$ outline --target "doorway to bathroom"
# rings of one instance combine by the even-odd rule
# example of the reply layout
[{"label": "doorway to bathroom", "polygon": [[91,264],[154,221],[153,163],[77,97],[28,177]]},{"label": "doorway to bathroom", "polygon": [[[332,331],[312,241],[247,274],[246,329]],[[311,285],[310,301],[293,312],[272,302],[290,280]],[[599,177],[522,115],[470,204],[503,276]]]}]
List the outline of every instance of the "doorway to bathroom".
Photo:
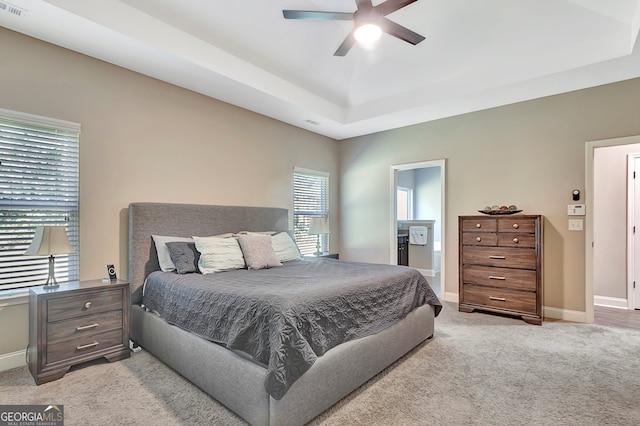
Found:
[{"label": "doorway to bathroom", "polygon": [[419,270],[423,274],[440,297],[444,296],[444,258],[445,200],[445,160],[441,159],[391,166],[391,223],[391,264],[404,264]]}]

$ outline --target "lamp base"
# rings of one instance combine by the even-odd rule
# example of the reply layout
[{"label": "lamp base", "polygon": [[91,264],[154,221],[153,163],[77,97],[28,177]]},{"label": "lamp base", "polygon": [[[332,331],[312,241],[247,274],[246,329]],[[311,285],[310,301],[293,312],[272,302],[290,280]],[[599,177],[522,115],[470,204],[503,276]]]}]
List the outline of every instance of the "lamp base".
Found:
[{"label": "lamp base", "polygon": [[54,256],[50,254],[49,259],[49,268],[47,280],[44,285],[42,289],[54,289],[59,288],[59,284],[55,278],[54,271],[55,270],[54,265]]}]

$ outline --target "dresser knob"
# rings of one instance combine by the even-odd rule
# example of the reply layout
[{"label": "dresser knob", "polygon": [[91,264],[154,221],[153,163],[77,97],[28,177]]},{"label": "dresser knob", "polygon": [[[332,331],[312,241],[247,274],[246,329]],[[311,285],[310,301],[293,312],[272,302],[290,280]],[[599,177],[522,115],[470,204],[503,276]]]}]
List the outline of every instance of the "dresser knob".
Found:
[{"label": "dresser knob", "polygon": [[519,227],[520,226],[516,223],[514,223],[513,226],[514,229],[518,229]]},{"label": "dresser knob", "polygon": [[479,223],[477,223],[476,226],[476,228],[481,228],[481,224]]},{"label": "dresser knob", "polygon": [[92,303],[90,302],[92,301],[88,301],[84,304],[84,308],[87,309],[89,309],[90,308]]},{"label": "dresser knob", "polygon": [[519,241],[519,239],[517,238],[513,238],[513,242],[516,243],[520,242]]},{"label": "dresser knob", "polygon": [[476,241],[479,242],[481,241],[481,237],[476,237]]}]

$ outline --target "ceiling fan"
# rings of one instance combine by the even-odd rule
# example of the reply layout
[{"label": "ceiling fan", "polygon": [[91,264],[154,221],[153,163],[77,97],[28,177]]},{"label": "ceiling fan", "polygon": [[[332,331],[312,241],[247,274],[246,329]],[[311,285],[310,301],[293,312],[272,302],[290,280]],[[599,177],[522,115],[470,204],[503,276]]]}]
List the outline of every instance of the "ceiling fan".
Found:
[{"label": "ceiling fan", "polygon": [[317,11],[283,10],[283,16],[287,19],[318,20],[354,20],[354,27],[336,51],[333,56],[345,56],[364,33],[372,32],[375,39],[383,32],[414,45],[418,44],[426,38],[386,18],[387,15],[413,3],[418,0],[388,0],[373,7],[372,0],[356,0],[357,9],[354,13],[342,12]]}]

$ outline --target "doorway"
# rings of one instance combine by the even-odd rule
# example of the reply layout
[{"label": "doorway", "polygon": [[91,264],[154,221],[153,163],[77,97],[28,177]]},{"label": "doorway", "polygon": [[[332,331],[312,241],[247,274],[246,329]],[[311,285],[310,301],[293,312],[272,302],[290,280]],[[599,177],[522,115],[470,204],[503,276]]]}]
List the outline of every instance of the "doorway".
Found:
[{"label": "doorway", "polygon": [[[427,222],[431,226],[432,234],[429,239],[432,243],[432,256],[430,269],[425,270],[420,267],[415,267],[423,273],[438,296],[446,299],[444,290],[445,252],[445,187],[445,159],[396,165],[392,165],[390,177],[391,202],[390,211],[392,219],[390,229],[391,252],[390,264],[398,264],[399,254],[398,239],[398,225],[400,218],[402,227],[412,223],[422,225]],[[411,245],[409,245],[409,257],[411,257]],[[418,252],[417,245],[414,249]]]},{"label": "doorway", "polygon": [[[640,144],[640,136],[620,138],[588,142],[586,146],[586,210],[587,216],[585,242],[585,322],[594,323],[594,307],[596,303],[626,309],[632,309],[631,300],[633,296],[631,277],[629,270],[635,262],[629,256],[633,253],[629,249],[629,224],[627,210],[629,203],[627,188],[627,161],[628,155],[634,152],[638,152],[638,148],[631,145]],[[610,239],[612,235],[621,240],[621,253],[615,258],[623,264],[614,270],[623,277],[615,280],[610,275],[607,280],[611,282],[616,282],[615,292],[602,297],[602,287],[598,284],[599,266],[608,262],[602,257],[610,254],[612,250],[603,250],[603,246],[611,243]],[[624,172],[621,177],[615,179],[616,190],[623,193],[621,200],[613,202],[604,197],[596,195],[598,185],[612,181],[611,170],[620,170]],[[617,152],[618,158],[622,159],[620,164],[614,168],[607,168],[599,167],[595,161],[597,151],[599,157],[602,153]],[[597,232],[607,220],[616,224],[608,216],[613,213],[622,213],[622,218],[616,222],[622,226],[621,230],[611,233]],[[608,197],[611,191],[607,192],[600,191],[600,194],[606,193]]]}]

